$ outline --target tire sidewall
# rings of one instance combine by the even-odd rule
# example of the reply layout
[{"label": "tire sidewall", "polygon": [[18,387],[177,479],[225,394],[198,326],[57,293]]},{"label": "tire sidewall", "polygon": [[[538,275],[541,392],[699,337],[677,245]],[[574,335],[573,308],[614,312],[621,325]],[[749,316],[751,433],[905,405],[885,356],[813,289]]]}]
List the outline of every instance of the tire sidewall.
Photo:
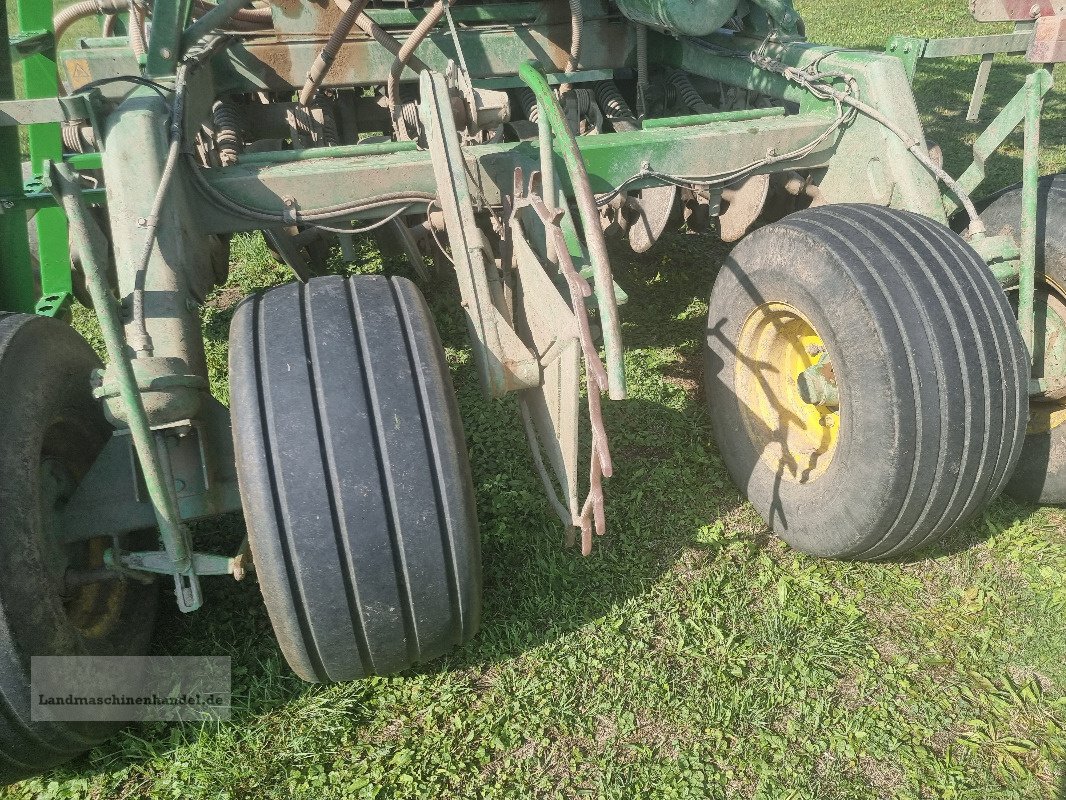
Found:
[{"label": "tire sidewall", "polygon": [[[798,550],[818,555],[836,555],[861,547],[860,532],[885,528],[892,497],[904,489],[908,476],[902,468],[903,447],[899,408],[893,403],[893,369],[900,367],[888,357],[888,347],[872,323],[868,298],[861,297],[837,260],[825,248],[800,231],[786,227],[775,228],[773,249],[765,246],[771,229],[756,231],[735,248],[716,280],[709,304],[707,348],[708,403],[723,460],[735,483],[743,489],[774,531]],[[747,317],[761,302],[786,302],[806,316],[821,337],[832,360],[840,394],[840,428],[833,459],[823,474],[804,485],[780,476],[761,455],[748,433],[734,385],[738,358],[728,343],[737,341]],[[872,449],[882,454],[877,460],[868,456]]]}]

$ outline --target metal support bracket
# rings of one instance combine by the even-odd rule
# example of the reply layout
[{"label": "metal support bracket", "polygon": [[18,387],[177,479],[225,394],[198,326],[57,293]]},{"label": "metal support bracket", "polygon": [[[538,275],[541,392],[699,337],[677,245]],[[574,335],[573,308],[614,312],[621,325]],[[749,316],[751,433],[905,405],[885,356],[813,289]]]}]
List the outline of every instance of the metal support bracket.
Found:
[{"label": "metal support bracket", "polygon": [[145,408],[127,352],[118,305],[107,278],[106,265],[106,239],[84,204],[75,172],[68,165],[52,163],[49,181],[69,221],[72,239],[78,250],[86,277],[86,283],[96,311],[109,360],[119,385],[129,428],[164,548],[172,563],[177,603],[183,612],[195,610],[202,604],[202,594],[191,556],[191,535],[178,510],[169,462],[161,451],[159,438],[162,434],[151,430]]},{"label": "metal support bracket", "polygon": [[[532,174],[527,192],[521,168],[515,168],[513,210],[509,224],[509,251],[513,254],[516,277],[515,308],[516,328],[539,355],[544,373],[543,386],[520,393],[523,424],[539,476],[554,509],[568,530],[568,544],[573,544],[575,528],[580,529],[582,554],[591,553],[593,531],[602,536],[606,530],[602,478],[611,476],[613,468],[601,411],[601,393],[608,389],[608,375],[592,338],[586,301],[593,293],[588,281],[577,271],[562,223],[568,211],[548,205],[543,198],[550,187],[542,183],[540,173]],[[582,503],[578,502],[578,450],[580,431],[580,358],[584,361],[587,388],[588,412],[592,436],[588,495]],[[569,293],[569,305],[550,276],[556,265]],[[543,255],[536,252],[533,242],[543,243]]]},{"label": "metal support bracket", "polygon": [[471,335],[472,347],[483,387],[489,397],[498,397],[510,391],[538,387],[541,383],[540,365],[535,355],[523,344],[507,321],[506,308],[500,276],[475,219],[465,163],[455,127],[447,84],[444,75],[427,70],[421,73],[421,101],[419,114],[425,128],[451,252],[458,279],[463,309]]},{"label": "metal support bracket", "polygon": [[[974,160],[958,179],[957,183],[966,193],[971,194],[984,181],[986,161],[1000,146],[1017,126],[1025,120],[1027,99],[1030,93],[1036,93],[1038,99],[1043,97],[1051,88],[1053,84],[1050,71],[1042,68],[1035,71],[1026,83],[1004,107],[997,116],[977,138],[973,146]],[[952,196],[944,195],[945,212],[950,216],[959,208],[959,204]]]}]

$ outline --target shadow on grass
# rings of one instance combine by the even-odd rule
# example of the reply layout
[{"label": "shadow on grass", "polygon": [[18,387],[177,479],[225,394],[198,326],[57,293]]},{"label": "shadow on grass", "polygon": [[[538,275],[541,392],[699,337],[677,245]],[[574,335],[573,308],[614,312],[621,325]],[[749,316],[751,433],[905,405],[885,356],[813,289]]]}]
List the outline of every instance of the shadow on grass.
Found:
[{"label": "shadow on grass", "polygon": [[[673,236],[647,257],[615,253],[619,278],[633,296],[623,314],[631,355],[631,400],[604,404],[605,422],[611,442],[616,475],[606,482],[608,534],[595,542],[591,558],[563,545],[565,532],[542,495],[512,397],[490,402],[481,395],[455,288],[447,275],[438,275],[424,288],[452,365],[474,476],[481,532],[484,588],[481,630],[472,642],[437,661],[410,670],[406,675],[470,674],[473,682],[499,664],[568,635],[653,586],[686,551],[704,548],[697,540],[700,529],[734,513],[743,503],[714,451],[699,384],[704,306],[689,314],[695,300],[706,297],[720,257],[709,237]],[[335,690],[303,683],[284,664],[255,580],[204,579],[204,608],[193,614],[180,614],[166,584],[152,652],[176,655],[222,654],[232,656],[233,706],[229,727],[238,729],[312,705]],[[141,724],[54,773],[56,780],[113,772],[177,750],[202,734],[196,725]],[[216,390],[223,389],[229,322],[243,291],[232,286],[221,289],[205,314],[204,333]],[[198,550],[233,553],[245,532],[242,518],[236,514],[197,525],[194,534]],[[676,361],[660,363],[642,358],[641,350],[669,344],[679,348]],[[344,711],[346,728],[358,730],[372,714],[359,702]],[[369,696],[375,691],[372,683],[358,694]]]}]

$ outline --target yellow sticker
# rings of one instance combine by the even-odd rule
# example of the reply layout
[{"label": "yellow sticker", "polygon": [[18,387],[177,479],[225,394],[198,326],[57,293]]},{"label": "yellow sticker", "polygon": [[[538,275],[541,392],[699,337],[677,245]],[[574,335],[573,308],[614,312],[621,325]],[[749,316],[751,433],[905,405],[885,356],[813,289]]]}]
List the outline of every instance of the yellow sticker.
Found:
[{"label": "yellow sticker", "polygon": [[78,89],[91,81],[91,73],[87,59],[68,59],[65,64],[67,73],[73,89]]}]

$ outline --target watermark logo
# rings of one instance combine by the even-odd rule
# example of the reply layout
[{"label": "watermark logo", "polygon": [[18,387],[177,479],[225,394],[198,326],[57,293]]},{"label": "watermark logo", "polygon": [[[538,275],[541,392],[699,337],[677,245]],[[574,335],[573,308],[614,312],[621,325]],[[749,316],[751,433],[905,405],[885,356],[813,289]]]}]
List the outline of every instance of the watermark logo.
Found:
[{"label": "watermark logo", "polygon": [[231,686],[231,659],[227,656],[178,657],[164,656],[34,656],[31,660],[30,708],[32,721],[72,722],[79,721],[112,721],[119,722],[228,720],[230,716]]}]

